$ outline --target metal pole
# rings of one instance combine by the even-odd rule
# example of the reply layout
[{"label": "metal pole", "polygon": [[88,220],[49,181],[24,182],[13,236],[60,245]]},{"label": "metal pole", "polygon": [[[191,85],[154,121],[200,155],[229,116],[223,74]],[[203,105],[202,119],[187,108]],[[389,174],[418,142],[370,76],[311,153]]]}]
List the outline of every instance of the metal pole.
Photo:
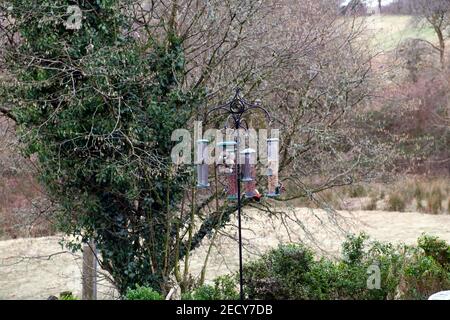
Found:
[{"label": "metal pole", "polygon": [[240,181],[240,177],[238,177],[238,191],[239,195],[238,202],[238,217],[239,247],[239,256],[240,284],[240,299],[244,301],[243,282],[243,267],[242,246],[242,239],[241,218],[241,208]]},{"label": "metal pole", "polygon": [[[240,89],[237,87],[235,97],[230,101],[222,105],[217,106],[207,112],[204,116],[205,122],[209,114],[216,111],[225,111],[228,115],[226,128],[228,128],[228,122],[231,116],[234,121],[235,130],[239,131],[244,113],[249,112],[247,111],[258,109],[264,112],[267,120],[271,123],[271,118],[269,112],[259,104],[252,104],[244,100],[240,95]],[[239,262],[240,284],[240,299],[244,301],[243,280],[243,266],[242,243],[241,209],[242,205],[241,196],[241,178],[240,173],[241,170],[239,162],[239,134],[236,138],[237,155],[235,167],[235,171],[237,175],[237,189],[238,197],[237,202],[238,208],[238,230],[239,252]],[[248,131],[248,124],[247,129]]]},{"label": "metal pole", "polygon": [[241,216],[241,188],[240,165],[240,159],[239,134],[240,122],[238,119],[236,122],[237,133],[236,156],[236,170],[237,177],[236,182],[237,180],[238,206],[238,231],[239,253],[239,260],[240,292],[240,299],[244,301],[243,280],[243,268],[242,245],[242,239]]}]

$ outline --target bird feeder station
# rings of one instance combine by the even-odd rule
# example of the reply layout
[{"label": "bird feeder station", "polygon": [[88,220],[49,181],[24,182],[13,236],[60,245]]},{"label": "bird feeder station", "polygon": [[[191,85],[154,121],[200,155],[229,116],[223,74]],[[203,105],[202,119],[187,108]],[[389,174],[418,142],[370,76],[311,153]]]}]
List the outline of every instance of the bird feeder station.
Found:
[{"label": "bird feeder station", "polygon": [[[219,168],[219,172],[226,176],[226,188],[228,199],[237,201],[239,256],[239,273],[240,295],[241,300],[244,300],[243,279],[243,262],[241,213],[242,209],[241,186],[241,180],[245,185],[245,197],[254,199],[258,202],[261,196],[256,189],[256,151],[252,149],[246,149],[238,153],[239,135],[237,135],[233,141],[225,141],[217,144],[217,164],[220,164]],[[261,106],[261,102],[250,103],[241,96],[240,89],[237,89],[235,95],[229,102],[215,107],[206,113],[204,120],[213,112],[221,112],[222,115],[227,115],[226,128],[237,130],[242,129],[248,133],[249,129],[247,120],[250,115],[251,111],[258,110],[263,112],[270,125],[271,119],[269,112]],[[269,191],[268,195],[273,197],[279,195],[281,189],[278,180],[278,139],[268,139],[269,166],[268,170],[269,182]],[[205,182],[205,171],[199,169],[202,178],[201,182]],[[206,185],[207,183],[207,170],[206,172]]]},{"label": "bird feeder station", "polygon": [[278,172],[279,166],[279,160],[278,156],[279,146],[279,139],[275,138],[267,139],[268,163],[267,173],[268,179],[268,190],[267,197],[276,197],[280,195],[280,188]]},{"label": "bird feeder station", "polygon": [[249,148],[239,152],[244,158],[244,162],[242,172],[242,180],[241,180],[244,184],[245,194],[246,198],[252,198],[258,195],[256,188],[256,150]]},{"label": "bird feeder station", "polygon": [[218,144],[219,147],[222,147],[222,151],[220,154],[220,159],[223,165],[222,173],[226,175],[227,183],[227,198],[230,200],[238,200],[238,183],[236,171],[237,169],[237,165],[236,161],[237,161],[236,153],[237,141],[225,141]]},{"label": "bird feeder station", "polygon": [[202,139],[197,141],[197,187],[200,188],[208,188],[210,185],[208,179],[208,145],[209,141],[207,140]]}]

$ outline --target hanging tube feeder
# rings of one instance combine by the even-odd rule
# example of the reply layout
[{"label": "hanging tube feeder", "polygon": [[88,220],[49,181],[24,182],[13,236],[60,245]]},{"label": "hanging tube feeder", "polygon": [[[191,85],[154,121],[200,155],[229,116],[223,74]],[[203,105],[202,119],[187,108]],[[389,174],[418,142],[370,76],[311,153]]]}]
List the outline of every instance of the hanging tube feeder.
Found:
[{"label": "hanging tube feeder", "polygon": [[237,162],[236,151],[237,143],[234,141],[225,141],[218,144],[219,147],[222,147],[222,151],[220,154],[221,160],[223,163],[223,169],[222,173],[224,173],[227,177],[227,188],[226,186],[227,196],[228,200],[238,200],[238,190],[236,168],[236,160]]},{"label": "hanging tube feeder", "polygon": [[208,180],[209,176],[208,171],[208,162],[207,164],[208,157],[208,145],[209,141],[207,140],[202,139],[197,141],[197,187],[201,189],[208,188],[210,185]]},{"label": "hanging tube feeder", "polygon": [[279,159],[278,155],[279,149],[279,139],[275,138],[270,138],[272,139],[267,139],[268,163],[267,171],[268,181],[268,193],[265,195],[268,197],[278,197],[280,194],[280,186],[278,173],[279,165]]},{"label": "hanging tube feeder", "polygon": [[249,148],[240,152],[240,154],[244,156],[244,162],[242,172],[242,181],[244,182],[244,186],[245,194],[246,198],[252,198],[259,195],[258,191],[256,189],[256,150]]}]

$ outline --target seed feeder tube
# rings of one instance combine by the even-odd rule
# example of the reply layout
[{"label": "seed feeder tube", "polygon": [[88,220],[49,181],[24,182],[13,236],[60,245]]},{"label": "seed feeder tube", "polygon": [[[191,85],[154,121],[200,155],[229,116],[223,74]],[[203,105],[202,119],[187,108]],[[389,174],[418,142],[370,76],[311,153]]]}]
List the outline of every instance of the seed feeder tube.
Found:
[{"label": "seed feeder tube", "polygon": [[233,200],[233,201],[238,199],[238,192],[236,168],[236,163],[237,159],[236,154],[236,149],[237,145],[236,141],[226,141],[218,143],[218,146],[223,148],[220,154],[220,159],[223,163],[223,168],[222,172],[227,176],[227,188],[226,186],[228,200]]},{"label": "seed feeder tube", "polygon": [[246,198],[252,198],[258,195],[258,193],[256,190],[256,150],[249,148],[240,152],[240,154],[244,156],[244,162],[242,172],[242,181],[244,182],[244,186],[245,194]]},{"label": "seed feeder tube", "polygon": [[209,141],[207,140],[202,139],[197,141],[197,187],[201,189],[210,187],[209,181],[208,180],[209,176],[208,171],[208,166],[207,162],[208,158],[208,145]]},{"label": "seed feeder tube", "polygon": [[278,172],[279,166],[279,158],[278,154],[279,148],[279,139],[273,138],[275,139],[267,139],[268,163],[267,171],[268,181],[268,193],[265,195],[268,197],[278,197],[280,194],[280,188]]}]

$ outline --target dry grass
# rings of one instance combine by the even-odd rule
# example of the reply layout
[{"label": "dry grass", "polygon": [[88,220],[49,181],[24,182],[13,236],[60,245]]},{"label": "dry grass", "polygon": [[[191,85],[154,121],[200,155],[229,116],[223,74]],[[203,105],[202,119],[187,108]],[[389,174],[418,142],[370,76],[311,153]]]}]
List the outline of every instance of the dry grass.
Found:
[{"label": "dry grass", "polygon": [[[446,177],[436,178],[426,178],[419,176],[407,176],[405,177],[399,177],[397,182],[393,183],[374,183],[360,184],[324,191],[316,195],[316,199],[323,203],[326,206],[339,210],[373,210],[418,212],[434,214],[450,214],[450,178]],[[292,206],[299,207],[319,208],[318,203],[305,198],[299,199],[291,203]]]},{"label": "dry grass", "polygon": [[401,194],[394,192],[396,193],[392,193],[389,197],[388,204],[388,209],[389,211],[400,212],[404,212],[406,207],[406,204],[404,199]]},{"label": "dry grass", "polygon": [[[433,214],[450,214],[450,199],[450,178],[446,177],[436,178],[410,177],[406,177],[391,186],[386,186],[386,191],[391,195],[388,197],[398,204],[404,201],[404,209],[407,211],[414,211]],[[387,209],[393,209],[388,207]]]}]

